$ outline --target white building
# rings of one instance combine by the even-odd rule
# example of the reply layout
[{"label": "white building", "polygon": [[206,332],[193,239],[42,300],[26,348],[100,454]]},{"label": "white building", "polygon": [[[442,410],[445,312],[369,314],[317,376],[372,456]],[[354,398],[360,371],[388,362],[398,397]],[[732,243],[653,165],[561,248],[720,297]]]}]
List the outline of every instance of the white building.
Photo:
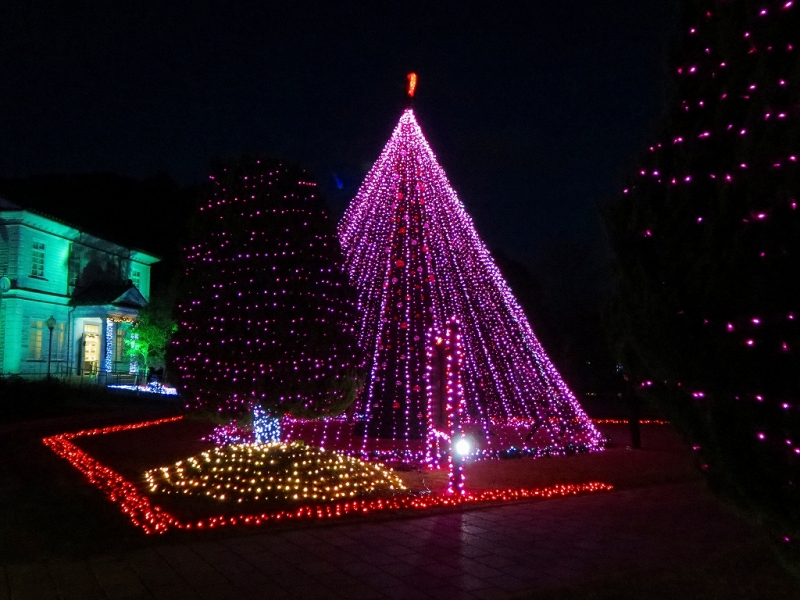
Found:
[{"label": "white building", "polygon": [[160,259],[143,252],[123,247],[85,233],[74,227],[0,198],[0,376],[18,375],[33,377],[46,375],[49,363],[52,375],[60,377],[106,377],[111,381],[118,374],[131,372],[131,365],[125,354],[124,336],[139,310],[148,304],[150,293],[150,266]]}]

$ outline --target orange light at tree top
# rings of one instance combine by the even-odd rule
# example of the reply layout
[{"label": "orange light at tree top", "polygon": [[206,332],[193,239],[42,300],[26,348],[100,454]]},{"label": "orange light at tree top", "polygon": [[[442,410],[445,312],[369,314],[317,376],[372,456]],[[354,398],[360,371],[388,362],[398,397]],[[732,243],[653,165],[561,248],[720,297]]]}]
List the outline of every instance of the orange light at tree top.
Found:
[{"label": "orange light at tree top", "polygon": [[408,96],[413,98],[417,82],[417,74],[412,72],[407,75],[408,81]]}]

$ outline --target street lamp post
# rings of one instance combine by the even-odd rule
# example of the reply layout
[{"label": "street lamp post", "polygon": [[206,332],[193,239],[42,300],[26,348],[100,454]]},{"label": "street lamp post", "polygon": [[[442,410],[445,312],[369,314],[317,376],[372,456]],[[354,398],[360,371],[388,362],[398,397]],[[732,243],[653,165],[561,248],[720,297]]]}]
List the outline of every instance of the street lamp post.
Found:
[{"label": "street lamp post", "polygon": [[47,379],[50,380],[51,376],[51,365],[52,343],[52,338],[53,330],[56,325],[56,319],[52,315],[47,319],[46,324],[49,330],[49,343],[48,352],[47,375]]}]

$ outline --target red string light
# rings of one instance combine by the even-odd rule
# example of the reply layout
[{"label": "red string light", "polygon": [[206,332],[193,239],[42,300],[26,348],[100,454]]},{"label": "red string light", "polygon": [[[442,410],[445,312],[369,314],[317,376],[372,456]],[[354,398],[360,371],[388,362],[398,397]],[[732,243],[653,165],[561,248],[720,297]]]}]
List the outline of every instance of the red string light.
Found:
[{"label": "red string light", "polygon": [[156,505],[132,483],[73,444],[70,440],[80,437],[99,435],[138,429],[178,421],[184,417],[179,416],[170,418],[61,434],[44,438],[43,443],[61,457],[66,459],[127,516],[135,526],[140,527],[146,534],[163,533],[170,528],[188,530],[242,525],[250,526],[285,520],[331,519],[350,515],[393,510],[423,510],[439,507],[454,507],[485,502],[506,502],[537,498],[543,499],[612,490],[614,486],[601,482],[591,482],[579,484],[564,484],[532,489],[507,489],[467,492],[462,495],[400,495],[389,498],[363,499],[316,505],[306,505],[293,510],[282,510],[252,514],[212,516],[197,520],[182,520]]},{"label": "red string light", "polygon": [[[592,422],[596,424],[627,424],[630,422],[626,419],[592,419]],[[669,425],[670,421],[665,420],[653,419],[645,419],[643,420],[639,420],[639,423],[645,425]]]}]

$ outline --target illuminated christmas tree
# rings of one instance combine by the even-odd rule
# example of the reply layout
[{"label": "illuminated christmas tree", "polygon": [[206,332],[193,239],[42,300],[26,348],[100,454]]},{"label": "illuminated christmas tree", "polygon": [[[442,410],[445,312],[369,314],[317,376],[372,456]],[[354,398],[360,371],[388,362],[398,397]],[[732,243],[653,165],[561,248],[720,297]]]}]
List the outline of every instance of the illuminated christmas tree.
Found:
[{"label": "illuminated christmas tree", "polygon": [[782,532],[800,538],[800,328],[800,298],[796,281],[800,272],[800,63],[799,52],[800,12],[791,0],[763,2],[688,1],[673,57],[674,95],[653,143],[626,187],[607,209],[619,277],[614,321],[622,362],[645,394],[692,439],[706,470],[716,487],[735,497],[738,503],[781,523]]},{"label": "illuminated christmas tree", "polygon": [[[435,338],[452,318],[460,322],[463,350],[462,380],[466,417],[462,424],[482,451],[503,450],[510,440],[501,430],[511,428],[522,437],[514,438],[517,448],[533,453],[559,453],[597,448],[602,439],[546,355],[519,306],[424,137],[411,107],[404,110],[395,130],[342,219],[339,229],[348,274],[358,293],[361,321],[357,330],[360,344],[367,354],[366,384],[356,404],[356,417],[364,422],[365,438],[386,438],[408,442],[410,448],[428,433],[426,376],[431,332]],[[413,97],[414,76],[408,94]]]},{"label": "illuminated christmas tree", "polygon": [[357,390],[360,360],[353,328],[356,319],[355,298],[341,266],[341,251],[335,227],[313,181],[303,170],[270,160],[245,159],[221,168],[211,177],[211,192],[201,209],[194,243],[185,250],[187,294],[180,306],[179,332],[175,335],[176,360],[189,406],[227,413],[248,412],[257,403],[273,411],[304,415],[331,415],[342,411],[351,403]]}]

